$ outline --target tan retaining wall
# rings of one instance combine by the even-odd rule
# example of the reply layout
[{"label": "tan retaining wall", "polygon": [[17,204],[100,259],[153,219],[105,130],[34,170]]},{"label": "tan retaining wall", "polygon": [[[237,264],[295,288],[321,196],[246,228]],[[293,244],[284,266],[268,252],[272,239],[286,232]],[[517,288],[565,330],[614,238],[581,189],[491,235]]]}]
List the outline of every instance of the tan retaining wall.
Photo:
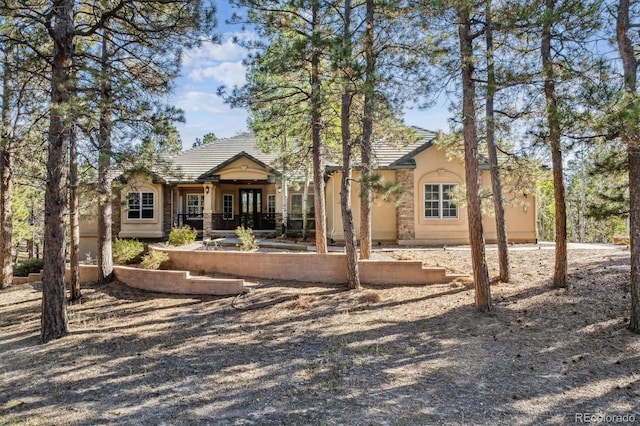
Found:
[{"label": "tan retaining wall", "polygon": [[[181,294],[212,295],[235,295],[248,291],[244,286],[244,279],[219,279],[207,277],[194,277],[187,271],[148,270],[139,268],[120,266],[114,266],[114,275],[118,280],[131,287],[144,290],[166,293]],[[88,283],[97,281],[98,275],[97,265],[80,265],[80,283]],[[13,283],[15,285],[41,281],[41,273],[32,273],[27,277],[15,277]],[[70,270],[66,268],[66,281],[70,282]]]},{"label": "tan retaining wall", "polygon": [[[169,255],[172,269],[221,273],[249,277],[341,284],[346,282],[346,257],[344,253],[317,254],[313,253],[272,253],[221,251],[190,251],[154,246],[153,250],[163,251]],[[424,268],[420,261],[383,261],[370,260],[358,262],[362,283],[378,285],[416,285],[449,282],[460,275],[447,275],[444,268]]]},{"label": "tan retaining wall", "polygon": [[166,293],[183,294],[230,295],[234,295],[242,293],[248,290],[244,286],[244,280],[240,279],[218,279],[206,277],[192,277],[188,271],[164,270],[148,270],[137,268],[121,266],[115,266],[114,271],[116,278],[128,286],[144,290]]}]

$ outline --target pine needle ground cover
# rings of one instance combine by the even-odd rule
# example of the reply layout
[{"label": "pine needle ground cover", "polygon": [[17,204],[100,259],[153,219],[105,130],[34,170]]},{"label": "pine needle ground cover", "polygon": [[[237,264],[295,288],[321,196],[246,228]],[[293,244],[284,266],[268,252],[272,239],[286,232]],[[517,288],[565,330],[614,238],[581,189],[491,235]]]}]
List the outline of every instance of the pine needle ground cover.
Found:
[{"label": "pine needle ground cover", "polygon": [[[84,303],[69,307],[71,335],[43,346],[39,343],[40,291],[37,285],[17,285],[0,291],[0,424],[299,424],[303,425],[418,424],[573,424],[577,415],[631,415],[640,420],[640,338],[627,331],[629,252],[621,247],[604,250],[570,250],[569,290],[549,290],[553,259],[553,250],[512,251],[513,283],[492,285],[495,312],[483,315],[474,310],[472,287],[465,280],[444,285],[347,291],[343,288],[291,282],[260,281],[249,294],[237,298],[172,296],[133,290],[119,283],[84,288]],[[427,264],[446,266],[455,271],[470,271],[468,252],[395,250],[384,255],[397,258],[422,258]],[[487,251],[492,276],[497,275],[495,251]]]}]

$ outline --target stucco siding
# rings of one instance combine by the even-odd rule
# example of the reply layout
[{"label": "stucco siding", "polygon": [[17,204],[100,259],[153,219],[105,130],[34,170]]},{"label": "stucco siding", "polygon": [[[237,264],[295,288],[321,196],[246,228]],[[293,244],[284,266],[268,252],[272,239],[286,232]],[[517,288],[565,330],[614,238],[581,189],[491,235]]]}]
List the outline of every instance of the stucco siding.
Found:
[{"label": "stucco siding", "polygon": [[[390,201],[385,201],[380,198],[376,198],[372,204],[372,241],[395,241],[397,238],[396,208],[394,203]],[[335,240],[344,240],[344,234],[340,200],[340,184],[342,175],[341,172],[334,172],[331,176],[327,183],[326,191],[327,219],[327,235]],[[360,178],[360,174],[357,170],[353,175],[354,185],[353,183],[351,201],[355,227],[357,237],[359,237],[360,231],[360,185],[356,182]],[[378,172],[383,176],[383,181],[390,182],[395,182],[395,171],[384,170]]]}]

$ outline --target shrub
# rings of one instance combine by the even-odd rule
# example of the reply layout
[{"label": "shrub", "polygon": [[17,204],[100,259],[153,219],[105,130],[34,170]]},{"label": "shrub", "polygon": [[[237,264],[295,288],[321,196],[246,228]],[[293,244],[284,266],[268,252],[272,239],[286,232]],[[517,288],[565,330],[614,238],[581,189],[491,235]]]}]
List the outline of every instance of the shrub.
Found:
[{"label": "shrub", "polygon": [[25,277],[29,275],[29,273],[38,273],[42,270],[43,264],[43,259],[32,258],[17,263],[13,269],[13,275],[16,276]]},{"label": "shrub", "polygon": [[256,238],[253,234],[252,228],[246,228],[243,226],[238,226],[235,231],[237,236],[241,243],[237,246],[243,251],[257,250],[259,247],[258,242]]},{"label": "shrub", "polygon": [[178,228],[173,228],[170,233],[168,239],[170,244],[178,246],[181,245],[190,244],[194,242],[197,236],[197,231],[193,229],[187,225],[182,226],[184,227]]},{"label": "shrub", "polygon": [[139,263],[145,250],[143,243],[137,240],[125,239],[120,239],[116,238],[113,244],[113,260],[115,264],[123,265],[135,263]]},{"label": "shrub", "polygon": [[156,251],[152,251],[145,255],[140,264],[142,268],[146,269],[155,270],[161,269],[169,260],[169,257],[167,253]]}]

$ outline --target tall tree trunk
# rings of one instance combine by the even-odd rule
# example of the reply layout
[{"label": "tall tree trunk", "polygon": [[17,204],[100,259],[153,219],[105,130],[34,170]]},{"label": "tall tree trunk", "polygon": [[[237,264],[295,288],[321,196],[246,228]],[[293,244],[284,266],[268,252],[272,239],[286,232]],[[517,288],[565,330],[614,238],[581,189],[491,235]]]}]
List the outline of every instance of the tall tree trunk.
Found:
[{"label": "tall tree trunk", "polygon": [[13,199],[13,155],[10,147],[2,146],[0,149],[0,246],[1,273],[0,278],[0,288],[5,288],[12,284],[13,279],[12,256],[13,215],[12,211]]},{"label": "tall tree trunk", "polygon": [[69,302],[78,302],[81,298],[79,263],[79,249],[80,241],[79,218],[78,179],[77,144],[75,125],[72,125],[70,138],[69,153],[70,162],[69,173],[69,209],[70,243],[70,293]]},{"label": "tall tree trunk", "polygon": [[319,0],[314,0],[312,6],[312,38],[313,50],[311,64],[311,82],[312,148],[313,177],[314,191],[315,227],[315,240],[317,253],[327,253],[326,210],[326,206],[324,186],[324,178],[322,144],[321,138],[322,122],[321,108],[320,59],[319,47],[317,47],[320,27],[319,14]]},{"label": "tall tree trunk", "polygon": [[629,173],[629,195],[630,199],[629,220],[631,279],[630,278],[631,310],[629,328],[633,333],[640,333],[640,185],[640,136],[638,126],[637,79],[637,73],[638,63],[635,56],[634,46],[628,35],[630,27],[629,12],[630,0],[619,0],[616,29],[618,46],[623,63],[624,83],[627,99],[626,109],[628,113],[623,134],[623,139],[627,146]]},{"label": "tall tree trunk", "polygon": [[363,131],[361,149],[361,199],[360,234],[360,259],[369,259],[371,255],[372,235],[372,218],[371,214],[372,196],[371,190],[372,160],[373,119],[375,96],[375,67],[374,40],[374,0],[366,0],[366,25],[364,47],[366,60],[364,90]]},{"label": "tall tree trunk", "polygon": [[475,90],[473,76],[473,37],[471,33],[470,12],[465,6],[459,10],[459,35],[462,73],[463,101],[463,127],[466,191],[469,233],[475,289],[475,305],[477,309],[484,312],[492,310],[492,304],[488,271],[486,263],[478,177],[478,147],[475,112]]},{"label": "tall tree trunk", "polygon": [[44,343],[68,334],[67,302],[65,291],[65,220],[67,201],[66,187],[68,171],[67,157],[70,133],[69,129],[71,121],[69,117],[74,35],[73,16],[74,0],[60,0],[53,3],[53,13],[54,25],[51,31],[54,47],[54,53],[52,62],[50,123],[48,133],[48,147],[47,176],[45,196],[45,244],[43,256],[43,287],[41,329],[41,338]]},{"label": "tall tree trunk", "polygon": [[546,109],[549,132],[549,142],[551,151],[553,174],[555,209],[555,262],[553,288],[567,288],[567,219],[563,171],[560,124],[557,96],[555,88],[555,73],[551,50],[552,32],[552,27],[555,11],[555,0],[545,0],[545,18],[542,31],[541,53],[544,78],[544,92],[547,105]]},{"label": "tall tree trunk", "polygon": [[501,178],[500,175],[495,137],[494,99],[497,87],[495,75],[493,34],[491,0],[487,0],[486,11],[486,26],[485,30],[486,42],[487,80],[486,109],[486,134],[492,186],[498,249],[499,271],[499,277],[501,281],[506,283],[510,281],[510,276],[508,250],[508,245]]},{"label": "tall tree trunk", "polygon": [[308,167],[305,167],[304,181],[302,198],[301,202],[302,206],[302,237],[303,241],[306,240],[308,231],[307,226],[308,228],[308,211],[309,207],[308,205],[309,185],[309,171]]},{"label": "tall tree trunk", "polygon": [[98,199],[98,228],[97,235],[98,251],[97,255],[98,273],[98,283],[103,284],[113,280],[112,233],[112,196],[109,175],[112,152],[111,140],[112,128],[112,107],[113,101],[112,97],[110,59],[110,44],[108,31],[105,30],[102,38],[101,77],[100,85],[101,107],[99,125],[98,181],[97,185]]},{"label": "tall tree trunk", "polygon": [[351,70],[350,66],[352,61],[350,24],[351,18],[351,0],[344,0],[344,6],[343,65],[343,90],[341,102],[341,123],[342,157],[341,205],[347,264],[347,281],[350,289],[357,289],[361,288],[359,276],[356,235],[351,206],[352,164],[352,146],[350,122],[352,95],[350,74]]},{"label": "tall tree trunk", "polygon": [[288,184],[286,176],[287,176],[287,172],[285,167],[283,167],[282,174],[282,183],[281,181],[282,189],[282,226],[283,228],[282,237],[287,237],[288,217]]},{"label": "tall tree trunk", "polygon": [[11,91],[11,47],[7,44],[4,49],[3,56],[4,63],[3,70],[3,91],[1,116],[0,153],[0,269],[0,288],[5,288],[12,284],[13,279],[12,258],[13,215],[12,211],[13,197],[13,158],[10,129]]}]

